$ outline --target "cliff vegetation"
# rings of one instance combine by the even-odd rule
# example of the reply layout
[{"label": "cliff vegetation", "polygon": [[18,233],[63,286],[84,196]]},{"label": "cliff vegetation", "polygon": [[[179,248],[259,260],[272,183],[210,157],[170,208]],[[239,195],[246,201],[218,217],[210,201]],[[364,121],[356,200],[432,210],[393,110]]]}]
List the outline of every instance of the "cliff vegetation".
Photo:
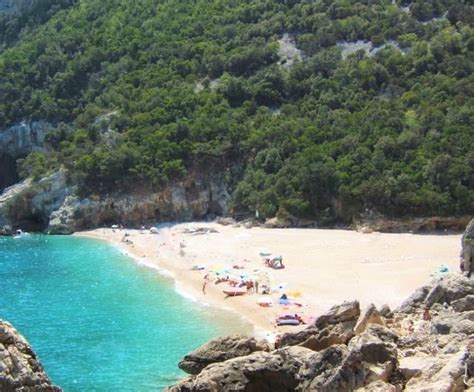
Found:
[{"label": "cliff vegetation", "polygon": [[439,0],[392,1],[384,0],[355,0],[285,1],[183,0],[178,2],[152,0],[44,1],[37,17],[7,16],[0,20],[0,36],[5,49],[0,55],[0,123],[8,127],[25,120],[42,120],[55,125],[46,137],[48,152],[33,152],[20,164],[20,174],[39,178],[61,167],[83,195],[107,194],[118,189],[129,191],[144,186],[159,190],[193,172],[215,173],[225,177],[234,211],[252,215],[257,209],[261,217],[286,216],[316,219],[322,222],[347,221],[364,212],[373,211],[389,217],[468,214],[474,212],[474,109],[473,90],[474,10],[469,1]]}]

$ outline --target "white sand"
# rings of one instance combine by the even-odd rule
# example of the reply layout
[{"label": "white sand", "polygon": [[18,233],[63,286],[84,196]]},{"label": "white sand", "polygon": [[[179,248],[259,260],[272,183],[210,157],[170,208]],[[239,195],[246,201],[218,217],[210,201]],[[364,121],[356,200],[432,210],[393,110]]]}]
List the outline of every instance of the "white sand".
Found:
[{"label": "white sand", "polygon": [[[458,266],[461,235],[427,235],[371,233],[367,234],[344,230],[237,228],[210,223],[184,223],[161,228],[159,234],[144,234],[137,230],[123,230],[99,229],[77,234],[109,241],[118,245],[123,250],[141,261],[168,271],[174,276],[177,286],[180,290],[206,303],[236,311],[251,322],[259,335],[264,331],[282,332],[295,327],[274,327],[275,316],[288,313],[297,313],[309,319],[320,314],[332,306],[345,300],[358,299],[363,307],[372,302],[377,306],[385,304],[396,307],[418,287],[428,282],[441,265],[446,265],[450,271],[458,271]],[[244,267],[243,271],[251,274],[256,269],[268,271],[275,285],[286,283],[286,289],[271,294],[275,305],[269,308],[263,308],[257,305],[258,294],[226,298],[222,291],[227,287],[225,283],[218,284],[210,283],[206,285],[206,294],[201,293],[206,271],[193,271],[191,266],[202,265],[208,268],[217,264],[229,266],[236,264]],[[266,267],[258,253],[265,249],[283,258],[286,269],[274,270]],[[287,308],[277,304],[280,293],[297,289],[303,294],[297,299],[304,307],[294,306]],[[219,232],[200,235],[184,233],[185,229],[204,228],[214,229]],[[134,244],[124,244],[121,240],[125,232]]]}]

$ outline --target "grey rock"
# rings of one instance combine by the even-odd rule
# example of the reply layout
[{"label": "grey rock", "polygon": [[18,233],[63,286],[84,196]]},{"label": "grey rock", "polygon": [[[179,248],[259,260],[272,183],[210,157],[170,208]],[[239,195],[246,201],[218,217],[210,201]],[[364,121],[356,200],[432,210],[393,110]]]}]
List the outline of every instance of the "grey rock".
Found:
[{"label": "grey rock", "polygon": [[392,317],[393,313],[389,305],[385,304],[383,304],[379,311],[380,315],[386,318],[388,318]]},{"label": "grey rock", "polygon": [[390,329],[382,325],[375,324],[371,324],[366,328],[366,333],[375,336],[382,341],[387,343],[391,343],[398,344],[400,337],[394,332]]},{"label": "grey rock", "polygon": [[329,324],[334,324],[342,322],[351,321],[356,321],[360,315],[360,306],[358,301],[346,301],[339,305],[333,306],[329,311],[317,318],[315,322],[315,326],[319,328],[323,327]]},{"label": "grey rock", "polygon": [[375,381],[364,387],[360,389],[357,389],[356,392],[398,392],[402,390],[402,386],[400,385],[393,385],[383,381],[379,380],[380,381]]},{"label": "grey rock", "polygon": [[287,333],[283,334],[279,342],[279,347],[282,347],[298,345],[315,351],[319,351],[327,348],[333,345],[347,344],[354,335],[353,329],[354,325],[354,322],[344,322],[346,323],[331,324],[319,328],[314,326],[310,326],[303,330],[295,333]]},{"label": "grey rock", "polygon": [[255,339],[240,335],[231,335],[233,336],[220,337],[213,339],[196,350],[188,354],[179,362],[178,366],[183,370],[190,374],[198,374],[207,366],[213,363],[222,362],[232,358],[244,356],[248,355],[256,351],[269,351],[269,345],[265,342],[260,342]]},{"label": "grey rock", "polygon": [[62,206],[51,214],[47,231],[51,233],[69,233],[90,228],[119,223],[129,226],[141,225],[147,222],[154,223],[164,221],[183,221],[203,219],[211,213],[215,215],[221,215],[226,213],[230,196],[224,179],[218,175],[201,176],[197,174],[189,176],[192,180],[172,184],[159,191],[138,190],[133,194],[124,194],[120,193],[86,198],[81,198],[74,194],[69,195],[65,200]]},{"label": "grey rock", "polygon": [[451,304],[456,312],[461,312],[474,310],[474,295],[468,295],[465,297],[455,301]]},{"label": "grey rock", "polygon": [[452,333],[459,334],[464,334],[468,336],[474,336],[474,321],[469,320],[465,319],[467,320],[462,320],[454,325],[451,330]]},{"label": "grey rock", "polygon": [[[45,146],[44,142],[45,134],[52,128],[51,124],[41,121],[35,121],[31,122],[22,122],[5,129],[0,129],[0,192],[5,188],[16,183],[19,179],[16,162],[18,158],[23,158],[28,154],[34,151],[45,151]],[[16,1],[16,3],[21,3],[21,1]],[[1,12],[1,4],[0,6],[0,14]]]},{"label": "grey rock", "polygon": [[423,303],[425,299],[432,287],[430,286],[424,286],[419,288],[406,300],[402,304],[397,311],[403,313],[410,313],[412,312]]},{"label": "grey rock", "polygon": [[0,320],[0,391],[5,392],[15,392],[19,391],[26,392],[56,392],[61,390],[52,384],[28,342],[9,323]]},{"label": "grey rock", "polygon": [[369,324],[385,325],[381,315],[373,304],[370,304],[362,313],[359,318],[354,328],[354,332],[357,334],[364,332],[367,328]]},{"label": "grey rock", "polygon": [[439,304],[447,303],[449,304],[454,301],[474,294],[474,280],[472,280],[459,274],[450,274],[439,279],[435,285],[428,294],[424,305],[431,306],[435,303],[441,303]]},{"label": "grey rock", "polygon": [[65,172],[59,171],[35,183],[30,180],[26,180],[7,189],[0,196],[0,226],[7,225],[11,227],[21,228],[28,231],[35,231],[44,229],[48,225],[50,214],[61,206],[68,195],[73,192],[73,188],[68,186]]},{"label": "grey rock", "polygon": [[289,347],[271,352],[255,352],[247,356],[232,359],[222,362],[209,365],[200,374],[188,378],[166,390],[172,392],[210,391],[255,392],[286,392],[295,390],[299,382],[298,373],[303,364],[311,359],[315,352],[301,347]]},{"label": "grey rock", "polygon": [[404,359],[401,365],[404,369],[408,368],[417,369],[407,383],[404,390],[411,392],[426,392],[430,391],[445,392],[455,392],[464,390],[463,378],[467,356],[466,355],[466,350],[462,349],[457,353],[447,356],[442,356],[430,357],[424,356],[411,359],[412,365],[403,365]]}]

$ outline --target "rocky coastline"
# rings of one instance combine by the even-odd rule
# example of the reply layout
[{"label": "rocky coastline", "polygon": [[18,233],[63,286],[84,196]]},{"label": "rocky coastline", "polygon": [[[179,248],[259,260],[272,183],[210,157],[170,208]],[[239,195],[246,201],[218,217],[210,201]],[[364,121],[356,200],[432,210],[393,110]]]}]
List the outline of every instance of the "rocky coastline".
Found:
[{"label": "rocky coastline", "polygon": [[392,311],[387,306],[377,310],[373,305],[361,312],[358,301],[347,302],[333,307],[301,332],[283,334],[275,346],[271,348],[266,341],[259,342],[250,337],[236,336],[217,338],[184,357],[178,366],[192,375],[175,385],[168,388],[168,392],[211,391],[371,391],[439,391],[452,392],[474,390],[474,280],[459,274],[452,274],[437,279],[417,291],[396,310]]}]

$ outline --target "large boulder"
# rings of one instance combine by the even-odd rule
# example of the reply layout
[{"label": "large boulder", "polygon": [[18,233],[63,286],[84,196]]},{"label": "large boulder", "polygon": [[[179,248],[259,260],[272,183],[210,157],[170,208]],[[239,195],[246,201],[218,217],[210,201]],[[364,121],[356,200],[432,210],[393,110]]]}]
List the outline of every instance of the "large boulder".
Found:
[{"label": "large boulder", "polygon": [[347,344],[354,335],[353,328],[354,323],[349,323],[340,323],[326,326],[322,328],[318,328],[314,326],[310,326],[304,330],[294,333],[284,333],[279,342],[279,347],[292,346],[297,345],[316,351],[323,350],[333,345]]},{"label": "large boulder", "polygon": [[5,392],[21,391],[24,392],[56,392],[61,390],[52,384],[28,342],[9,323],[0,320],[0,391]]},{"label": "large boulder", "polygon": [[329,309],[329,311],[317,318],[314,324],[315,326],[320,328],[325,326],[329,324],[335,324],[348,321],[356,321],[360,315],[360,305],[358,301],[346,301],[339,305],[336,305]]},{"label": "large boulder", "polygon": [[452,273],[444,276],[435,278],[431,283],[416,290],[401,306],[397,311],[401,313],[416,313],[418,310],[427,306],[430,307],[436,304],[450,304],[455,301],[474,294],[474,280],[459,274]]},{"label": "large boulder", "polygon": [[400,365],[403,372],[411,376],[406,385],[405,391],[414,392],[426,391],[449,392],[464,391],[464,383],[463,378],[465,370],[467,355],[465,348],[452,355],[438,355],[434,357],[431,355],[419,356],[409,359],[402,359]]},{"label": "large boulder", "polygon": [[256,351],[269,351],[269,346],[265,341],[260,342],[255,339],[240,335],[231,335],[233,336],[219,337],[214,339],[205,344],[194,351],[188,354],[180,361],[178,365],[181,369],[190,374],[198,374],[207,366],[213,363],[222,362],[229,359],[248,355]]},{"label": "large boulder", "polygon": [[[297,389],[299,391],[323,391],[328,392],[351,391],[377,381],[390,382],[393,374],[397,367],[397,354],[396,345],[390,342],[386,342],[370,332],[367,332],[352,339],[348,346],[338,345],[332,346],[310,358],[311,362],[305,364],[299,372],[301,381]],[[308,368],[314,371],[308,372]]]},{"label": "large boulder", "polygon": [[321,315],[314,323],[303,330],[296,333],[284,333],[279,342],[280,347],[299,345],[310,349],[316,351],[322,350],[332,345],[339,344],[347,344],[350,339],[354,336],[353,328],[360,314],[360,308],[358,300],[350,302],[345,302],[342,304],[334,306],[328,310],[325,314]]},{"label": "large boulder", "polygon": [[454,310],[458,312],[462,312],[474,310],[474,295],[468,295],[465,297],[460,299],[453,302],[452,303]]},{"label": "large boulder", "polygon": [[232,359],[222,362],[209,365],[200,374],[188,378],[168,389],[169,392],[215,391],[250,392],[286,392],[294,390],[299,383],[298,373],[302,365],[307,362],[312,362],[311,358],[317,353],[301,347],[289,347],[271,352],[255,352],[247,356]]},{"label": "large boulder", "polygon": [[432,306],[436,303],[442,304],[447,303],[449,304],[454,301],[474,294],[474,280],[468,278],[459,274],[450,274],[439,279],[427,295],[425,302],[425,306]]}]

